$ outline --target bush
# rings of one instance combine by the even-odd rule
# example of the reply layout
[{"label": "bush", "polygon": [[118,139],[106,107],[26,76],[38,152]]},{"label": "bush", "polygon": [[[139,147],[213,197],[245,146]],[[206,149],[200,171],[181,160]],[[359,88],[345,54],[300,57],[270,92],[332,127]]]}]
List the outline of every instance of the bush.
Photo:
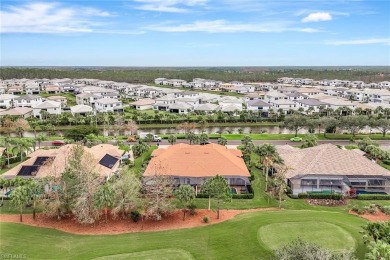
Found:
[{"label": "bush", "polygon": [[373,214],[377,213],[377,208],[375,204],[372,204],[364,208],[369,214]]},{"label": "bush", "polygon": [[359,194],[357,197],[358,200],[390,200],[390,195],[384,194]]},{"label": "bush", "polygon": [[204,216],[203,218],[203,222],[206,223],[210,222],[209,221],[209,217],[208,216]]},{"label": "bush", "polygon": [[233,194],[232,197],[234,199],[252,199],[254,198],[254,194],[249,193],[247,194]]},{"label": "bush", "polygon": [[[248,194],[233,194],[232,197],[234,199],[252,199],[254,198],[254,194],[250,193],[246,193]],[[208,198],[210,197],[206,194],[198,193],[196,196],[196,198]]]},{"label": "bush", "polygon": [[140,218],[140,213],[137,211],[133,211],[130,213],[130,217],[133,221],[134,222],[138,222]]},{"label": "bush", "polygon": [[189,214],[192,216],[196,214],[196,208],[197,208],[196,204],[192,203],[190,204],[189,204],[187,208],[189,209]]},{"label": "bush", "polygon": [[319,193],[299,193],[298,196],[298,198],[303,199],[328,199],[337,200],[341,200],[344,198],[343,194],[335,193],[331,194]]},{"label": "bush", "polygon": [[383,206],[381,209],[382,212],[387,215],[390,215],[390,206]]}]

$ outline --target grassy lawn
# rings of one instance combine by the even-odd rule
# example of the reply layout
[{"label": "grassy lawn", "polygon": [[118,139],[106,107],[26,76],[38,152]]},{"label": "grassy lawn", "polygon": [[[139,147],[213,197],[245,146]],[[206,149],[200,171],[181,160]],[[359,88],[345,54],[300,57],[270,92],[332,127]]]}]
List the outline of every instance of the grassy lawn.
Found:
[{"label": "grassy lawn", "polygon": [[76,103],[76,98],[74,94],[70,93],[65,93],[53,94],[41,93],[40,96],[47,98],[47,97],[54,96],[61,96],[66,97],[67,101],[67,105],[70,106],[74,106],[78,103]]},{"label": "grassy lawn", "polygon": [[[182,259],[244,259],[268,259],[272,257],[272,241],[278,241],[279,244],[302,235],[308,239],[313,238],[319,229],[323,235],[314,241],[324,242],[329,247],[335,250],[353,248],[359,259],[363,259],[366,248],[359,232],[365,221],[358,217],[342,213],[315,211],[304,211],[286,210],[273,212],[255,212],[240,215],[226,222],[205,227],[158,232],[134,233],[118,235],[92,236],[73,235],[50,229],[32,227],[19,224],[4,223],[0,224],[3,239],[0,248],[0,252],[14,254],[24,254],[30,259],[92,259],[100,257],[111,257],[109,259],[133,259],[155,259],[159,256],[164,259],[172,259],[168,252],[176,253]],[[319,223],[332,228],[325,230],[318,225],[313,227],[313,223]],[[283,229],[289,222],[294,224],[287,232]],[[338,244],[334,243],[343,238],[347,239]],[[311,224],[307,228],[303,228],[307,223]],[[330,241],[334,237],[334,242]]]},{"label": "grassy lawn", "polygon": [[136,175],[140,177],[142,174],[144,169],[143,165],[146,159],[147,161],[148,157],[149,159],[151,154],[156,148],[157,150],[157,146],[153,145],[152,145],[146,153],[144,153],[139,157],[134,160],[134,167],[130,168]]}]

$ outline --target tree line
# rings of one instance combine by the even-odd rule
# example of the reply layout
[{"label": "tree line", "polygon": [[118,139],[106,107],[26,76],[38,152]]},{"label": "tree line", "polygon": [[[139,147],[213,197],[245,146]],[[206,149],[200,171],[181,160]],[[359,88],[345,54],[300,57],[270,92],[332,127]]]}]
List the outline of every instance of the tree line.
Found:
[{"label": "tree line", "polygon": [[349,70],[336,68],[317,69],[303,68],[242,68],[235,67],[227,68],[131,68],[68,68],[64,67],[50,68],[22,68],[2,67],[0,71],[0,79],[25,78],[32,79],[36,78],[41,79],[45,78],[50,79],[59,78],[82,78],[108,80],[110,81],[134,83],[149,83],[154,82],[154,79],[162,77],[167,78],[176,78],[190,81],[194,78],[201,78],[210,79],[228,82],[237,80],[247,82],[274,82],[281,77],[308,78],[316,80],[329,79],[352,80],[360,80],[366,82],[374,82],[390,80],[390,76],[386,67],[370,67],[354,69]]}]

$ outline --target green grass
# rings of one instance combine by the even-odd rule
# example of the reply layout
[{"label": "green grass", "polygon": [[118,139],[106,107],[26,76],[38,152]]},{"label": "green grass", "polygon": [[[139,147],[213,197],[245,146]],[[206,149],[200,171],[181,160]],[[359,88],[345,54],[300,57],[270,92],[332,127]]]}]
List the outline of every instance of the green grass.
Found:
[{"label": "green grass", "polygon": [[[26,226],[18,224],[4,223],[0,224],[3,239],[0,248],[0,252],[14,254],[24,254],[30,259],[90,259],[107,256],[137,253],[138,259],[147,259],[152,250],[163,250],[162,253],[172,250],[184,253],[186,255],[190,255],[195,259],[269,259],[272,255],[271,249],[263,241],[258,239],[258,230],[273,223],[275,228],[280,224],[291,222],[301,224],[317,222],[327,223],[337,226],[337,231],[330,230],[328,234],[334,237],[340,234],[340,230],[352,238],[356,247],[356,255],[362,260],[366,250],[359,232],[365,221],[361,218],[343,213],[337,213],[317,211],[304,211],[286,210],[273,212],[258,212],[242,214],[226,222],[204,227],[158,232],[133,233],[119,235],[89,236],[73,235],[50,229]],[[309,230],[315,233],[315,228]],[[270,235],[276,236],[276,232],[270,230],[275,233]],[[346,248],[351,246],[346,244]]]},{"label": "green grass", "polygon": [[144,166],[143,166],[145,162],[150,156],[155,149],[157,149],[157,146],[153,145],[152,145],[146,153],[144,153],[139,157],[134,160],[134,167],[131,168],[131,172],[132,170],[139,178],[142,174],[144,169]]},{"label": "green grass", "polygon": [[299,236],[303,240],[312,242],[334,251],[353,250],[356,248],[354,238],[342,228],[331,223],[321,222],[309,222],[295,222],[275,223],[263,226],[258,231],[259,240],[269,248],[274,250],[294,240]]}]

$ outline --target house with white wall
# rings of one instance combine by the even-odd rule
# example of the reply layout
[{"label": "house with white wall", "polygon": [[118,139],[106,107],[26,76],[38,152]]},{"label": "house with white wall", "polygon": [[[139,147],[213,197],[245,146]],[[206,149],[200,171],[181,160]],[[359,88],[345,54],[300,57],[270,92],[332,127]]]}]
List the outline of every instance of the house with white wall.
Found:
[{"label": "house with white wall", "polygon": [[41,119],[43,118],[42,111],[46,111],[48,114],[52,114],[59,115],[62,113],[61,107],[61,103],[59,102],[47,100],[47,101],[42,102],[42,103],[32,107],[33,109],[33,116]]},{"label": "house with white wall", "polygon": [[15,107],[15,99],[19,97],[19,96],[11,94],[1,94],[0,97],[0,108],[7,109],[13,107]]},{"label": "house with white wall", "polygon": [[123,106],[121,101],[113,99],[107,98],[103,98],[95,101],[95,107],[96,111],[101,113],[112,112],[122,112],[123,110]]},{"label": "house with white wall", "polygon": [[44,102],[41,96],[33,95],[23,95],[25,96],[21,96],[15,99],[15,107],[31,107],[36,106]]}]

